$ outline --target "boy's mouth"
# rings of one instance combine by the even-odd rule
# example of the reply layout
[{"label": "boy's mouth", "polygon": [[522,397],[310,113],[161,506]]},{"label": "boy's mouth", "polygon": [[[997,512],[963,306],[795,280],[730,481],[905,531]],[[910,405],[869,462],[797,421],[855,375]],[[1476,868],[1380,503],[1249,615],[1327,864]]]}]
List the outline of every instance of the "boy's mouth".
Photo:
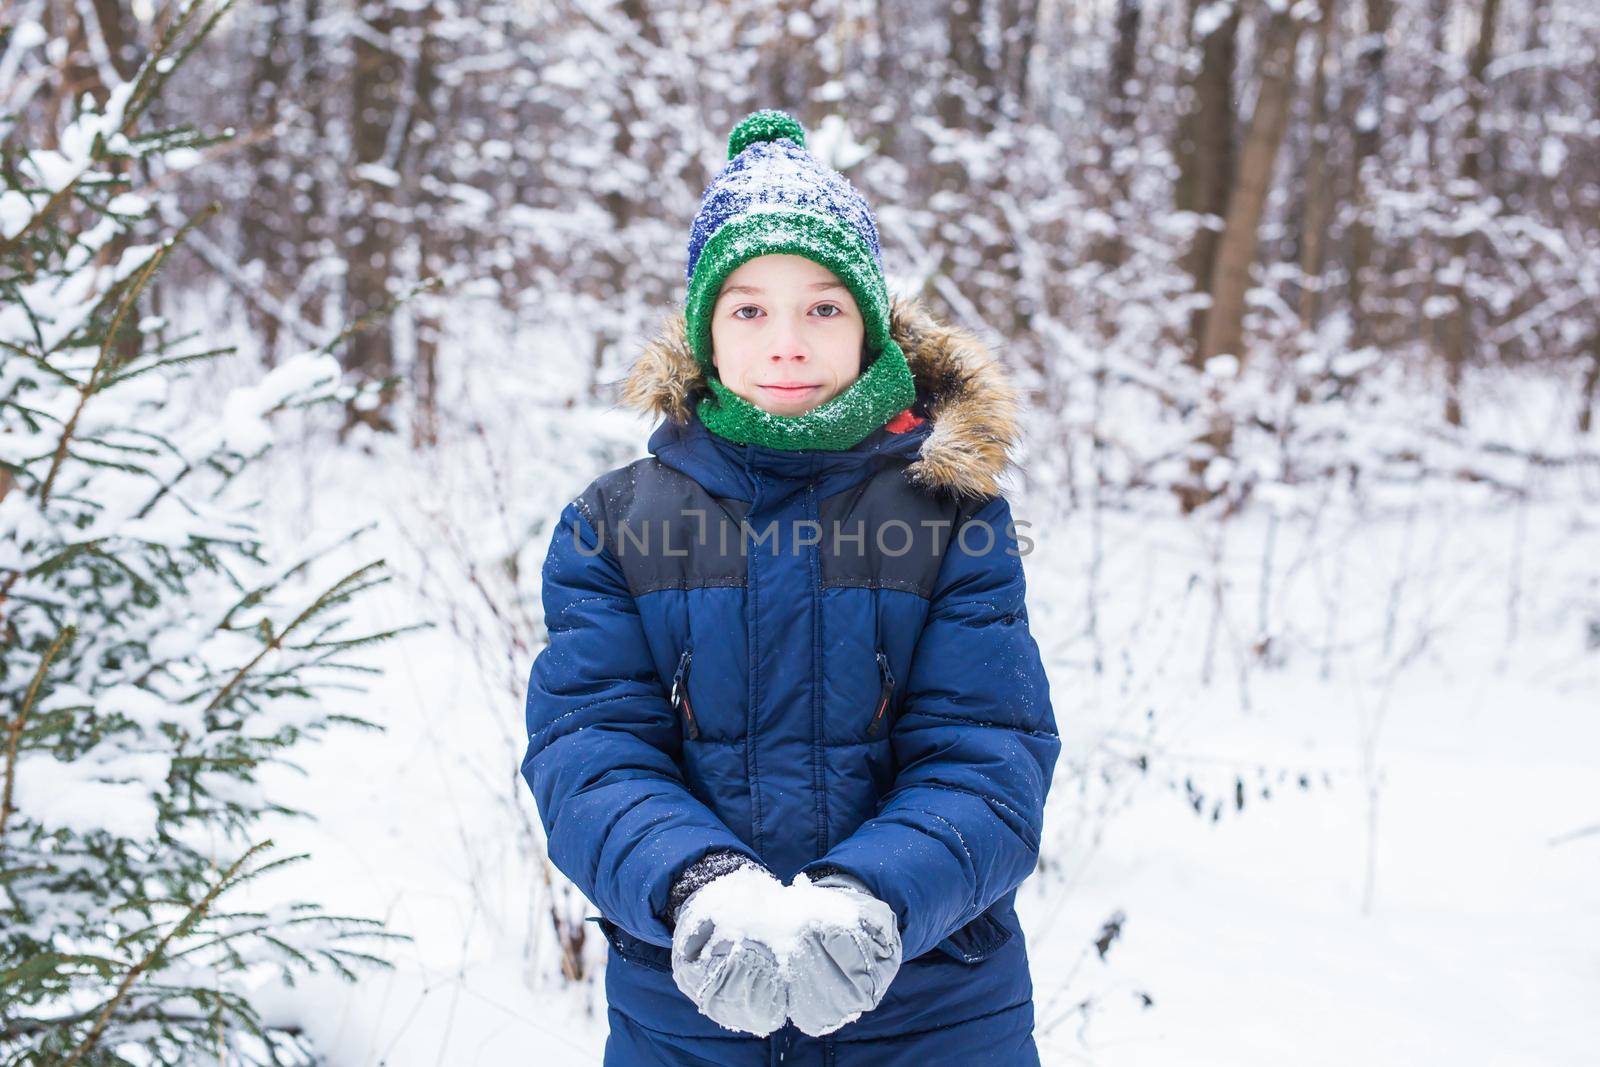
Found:
[{"label": "boy's mouth", "polygon": [[777,396],[793,398],[805,396],[821,387],[817,385],[792,384],[794,385],[765,385],[760,387]]}]

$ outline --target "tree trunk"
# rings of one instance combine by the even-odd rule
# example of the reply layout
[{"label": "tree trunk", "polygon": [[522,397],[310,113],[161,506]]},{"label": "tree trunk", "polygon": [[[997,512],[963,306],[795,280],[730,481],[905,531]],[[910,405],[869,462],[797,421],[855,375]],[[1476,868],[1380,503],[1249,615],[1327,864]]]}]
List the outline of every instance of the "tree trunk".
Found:
[{"label": "tree trunk", "polygon": [[[1201,27],[1202,36],[1195,38],[1194,18],[1201,0],[1188,0],[1190,43],[1201,48],[1201,64],[1187,86],[1191,96],[1179,121],[1175,154],[1180,169],[1175,191],[1177,210],[1221,217],[1225,214],[1233,174],[1235,110],[1231,84],[1237,57],[1238,8],[1234,6],[1216,27]],[[1218,236],[1216,231],[1206,226],[1198,231],[1181,264],[1194,280],[1196,291],[1210,292]],[[1192,319],[1191,363],[1201,364],[1200,345],[1209,315],[1206,309],[1198,309]]]},{"label": "tree trunk", "polygon": [[[1136,73],[1137,50],[1142,12],[1142,0],[1118,0],[1115,24],[1116,36],[1109,62],[1110,75],[1107,90],[1106,118],[1099,137],[1100,157],[1107,179],[1104,189],[1107,201],[1103,207],[1112,218],[1121,218],[1120,207],[1129,197],[1128,176],[1116,163],[1118,150],[1129,141],[1135,103],[1130,92]],[[1094,260],[1113,268],[1123,261],[1126,249],[1122,234],[1114,230],[1095,239],[1090,255]]]},{"label": "tree trunk", "polygon": [[1299,261],[1301,285],[1299,307],[1300,320],[1307,329],[1315,330],[1319,314],[1328,223],[1332,209],[1332,192],[1328,178],[1327,158],[1330,129],[1327,103],[1329,47],[1336,10],[1335,0],[1321,0],[1314,76],[1312,86],[1310,143],[1304,182],[1305,189]]},{"label": "tree trunk", "polygon": [[1590,334],[1588,355],[1589,363],[1582,386],[1577,425],[1578,433],[1587,435],[1593,429],[1595,408],[1600,392],[1600,328]]},{"label": "tree trunk", "polygon": [[1283,139],[1295,85],[1294,55],[1301,23],[1284,11],[1275,11],[1269,16],[1261,41],[1262,72],[1258,95],[1240,157],[1237,177],[1229,197],[1223,233],[1217,245],[1212,274],[1211,305],[1200,350],[1200,363],[1222,353],[1232,353],[1243,363],[1242,321],[1250,267],[1254,264],[1259,230],[1279,148]]},{"label": "tree trunk", "polygon": [[[1037,34],[1039,12],[1041,0],[1012,0],[1002,6],[1002,49],[1000,59],[1000,70],[1002,89],[1001,112],[1006,118],[1020,122],[1026,114],[1029,103],[1028,83],[1030,60]],[[1138,0],[1127,0],[1137,4]]]},{"label": "tree trunk", "polygon": [[[400,120],[396,97],[403,83],[403,64],[398,54],[400,18],[390,0],[374,0],[359,10],[366,28],[352,35],[354,58],[351,109],[353,163],[356,167],[350,191],[347,230],[352,236],[346,273],[347,319],[351,323],[382,308],[391,298],[388,286],[398,235],[392,212],[399,152],[391,150],[391,140],[397,148],[400,140],[390,136],[395,123]],[[376,322],[355,333],[346,348],[345,365],[362,382],[386,378],[394,372],[393,337],[388,323]],[[350,421],[365,421],[392,431],[385,402],[375,410],[349,412]]]},{"label": "tree trunk", "polygon": [[127,5],[116,0],[94,0],[93,5],[99,25],[113,68],[124,81],[131,79],[136,73],[144,58],[142,47],[138,37],[138,25],[127,9]]},{"label": "tree trunk", "polygon": [[[1445,315],[1441,335],[1446,371],[1445,421],[1453,427],[1464,424],[1460,392],[1465,367],[1472,359],[1476,343],[1473,318],[1465,283],[1473,248],[1472,233],[1462,233],[1451,242],[1448,282],[1440,290],[1454,302]],[[1482,116],[1487,94],[1483,76],[1493,55],[1494,37],[1500,0],[1484,0],[1478,38],[1470,60],[1466,88],[1468,96],[1468,116],[1461,146],[1461,197],[1475,198],[1481,189],[1483,147]]]},{"label": "tree trunk", "polygon": [[[1534,211],[1530,194],[1536,192],[1534,186],[1536,169],[1523,166],[1502,166],[1500,161],[1507,159],[1507,144],[1519,138],[1529,138],[1538,144],[1548,128],[1545,88],[1550,63],[1543,62],[1515,76],[1515,89],[1509,112],[1518,122],[1528,124],[1521,129],[1508,126],[1495,131],[1492,139],[1493,149],[1490,155],[1494,163],[1497,179],[1497,193],[1513,212]],[[1529,0],[1521,52],[1535,54],[1547,45],[1550,0]]]},{"label": "tree trunk", "polygon": [[[434,27],[440,16],[437,6],[429,5],[416,12],[421,32],[414,84],[413,178],[406,184],[412,195],[412,239],[417,242],[419,281],[444,274],[447,248],[443,231],[443,206],[435,186],[418,180],[424,176],[448,171],[444,153],[449,150],[441,133],[446,90],[438,75],[442,42]],[[438,354],[443,325],[439,312],[442,299],[432,292],[418,294],[411,304],[415,358],[410,371],[414,401],[412,409],[412,443],[414,448],[432,447],[439,441]]]},{"label": "tree trunk", "polygon": [[1124,129],[1131,120],[1131,100],[1129,83],[1135,79],[1137,72],[1136,66],[1143,0],[1118,0],[1115,19],[1115,39],[1110,64],[1110,80],[1107,89],[1110,102],[1109,114],[1113,124]]},{"label": "tree trunk", "polygon": [[1386,70],[1386,39],[1393,11],[1392,0],[1366,0],[1366,32],[1359,45],[1356,63],[1360,101],[1355,113],[1351,172],[1354,209],[1350,240],[1349,291],[1348,303],[1352,322],[1352,340],[1357,347],[1367,345],[1373,337],[1372,324],[1363,304],[1374,254],[1374,234],[1369,218],[1371,199],[1369,188],[1368,161],[1377,158],[1382,143],[1383,122],[1387,99]]},{"label": "tree trunk", "polygon": [[[66,39],[66,52],[62,60],[53,64],[56,81],[43,113],[52,117],[65,110],[68,115],[75,116],[79,111],[77,103],[85,92],[90,94],[97,107],[103,107],[108,97],[108,90],[89,51],[88,32],[80,12],[75,7],[58,1],[47,4],[42,14],[41,24],[48,37]],[[42,147],[54,150],[60,149],[59,136],[63,123],[45,121],[40,130]]]},{"label": "tree trunk", "polygon": [[[286,269],[290,260],[286,252],[295,246],[294,220],[297,216],[288,200],[292,196],[275,177],[282,149],[275,138],[264,137],[250,143],[245,151],[254,185],[252,193],[240,206],[240,262],[244,267],[258,260],[262,265],[263,285],[274,279],[296,277]],[[243,32],[248,47],[256,56],[247,98],[249,127],[254,131],[263,131],[274,125],[280,114],[279,103],[291,87],[286,0],[275,0],[258,5],[248,13],[253,23]],[[247,310],[252,332],[261,339],[262,360],[268,368],[276,364],[279,318],[254,303]]]},{"label": "tree trunk", "polygon": [[994,68],[983,42],[983,0],[950,0],[947,18],[947,51],[948,67],[939,107],[941,121],[948,128],[974,130],[984,135],[992,131],[997,107],[998,86]]},{"label": "tree trunk", "polygon": [[[330,144],[327,95],[330,83],[327,52],[317,34],[321,13],[321,0],[304,0],[296,37],[296,62],[299,70],[298,82],[302,88],[302,107],[306,110],[311,144],[321,146]],[[331,199],[324,176],[316,166],[306,166],[295,175],[296,214],[301,232],[295,248],[297,278],[304,276],[323,255],[322,248],[333,247],[338,219],[329,206]],[[330,287],[319,286],[304,295],[298,310],[305,322],[327,326]]]}]

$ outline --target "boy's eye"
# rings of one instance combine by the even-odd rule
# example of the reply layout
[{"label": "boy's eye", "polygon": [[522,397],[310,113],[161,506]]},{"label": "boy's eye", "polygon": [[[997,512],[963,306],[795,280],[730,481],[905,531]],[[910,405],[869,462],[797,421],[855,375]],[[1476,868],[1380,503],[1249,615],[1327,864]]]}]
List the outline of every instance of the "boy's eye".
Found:
[{"label": "boy's eye", "polygon": [[[814,311],[821,312],[826,310],[832,313],[819,315],[823,318],[835,318],[844,315],[843,309],[833,303],[819,305]],[[754,318],[754,315],[747,316],[742,313],[748,311],[761,313],[761,309],[753,305],[744,305],[733,310],[730,315],[737,319],[748,320]]]}]

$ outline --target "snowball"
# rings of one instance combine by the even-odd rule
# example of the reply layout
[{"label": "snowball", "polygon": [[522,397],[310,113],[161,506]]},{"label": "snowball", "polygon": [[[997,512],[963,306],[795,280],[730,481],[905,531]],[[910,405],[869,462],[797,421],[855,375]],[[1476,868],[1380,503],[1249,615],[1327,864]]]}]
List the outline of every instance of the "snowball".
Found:
[{"label": "snowball", "polygon": [[858,921],[859,910],[843,891],[814,885],[804,873],[797,874],[793,883],[787,887],[762,869],[744,866],[718,878],[696,891],[678,924],[684,928],[703,916],[714,920],[720,935],[757,939],[769,947],[786,973],[791,955],[797,950],[806,931],[827,926],[848,926]]}]

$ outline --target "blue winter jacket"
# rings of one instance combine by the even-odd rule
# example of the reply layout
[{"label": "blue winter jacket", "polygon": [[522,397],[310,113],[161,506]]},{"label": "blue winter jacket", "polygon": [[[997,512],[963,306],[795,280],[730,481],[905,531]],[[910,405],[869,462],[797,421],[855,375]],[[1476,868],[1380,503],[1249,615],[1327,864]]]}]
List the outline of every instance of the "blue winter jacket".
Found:
[{"label": "blue winter jacket", "polygon": [[692,412],[700,375],[677,317],[643,355],[626,382],[626,400],[663,416],[644,458],[598,477],[564,508],[550,541],[541,587],[549,642],[534,661],[525,705],[529,742],[521,769],[535,796],[552,860],[596,906],[611,950],[606,982],[611,1008],[648,1031],[694,1038],[730,1037],[678,991],[670,975],[671,932],[663,917],[675,876],[711,850],[736,850],[760,861],[782,880],[827,864],[857,876],[899,915],[905,962],[879,1008],[831,1035],[838,1043],[922,1034],[935,1050],[940,1029],[989,1016],[1032,1028],[1031,982],[1013,896],[1036,864],[1044,806],[1060,744],[1038,647],[1029,630],[1022,560],[1031,543],[996,486],[1017,433],[1016,400],[997,360],[967,332],[938,324],[918,303],[896,299],[890,321],[919,386],[917,404],[846,452],[789,451],[732,443],[709,432]]}]

